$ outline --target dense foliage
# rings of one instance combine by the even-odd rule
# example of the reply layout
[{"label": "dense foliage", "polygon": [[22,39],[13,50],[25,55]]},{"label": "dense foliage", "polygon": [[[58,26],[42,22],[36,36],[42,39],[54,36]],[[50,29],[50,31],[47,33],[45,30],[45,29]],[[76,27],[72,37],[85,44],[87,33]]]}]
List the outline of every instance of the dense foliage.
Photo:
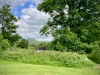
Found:
[{"label": "dense foliage", "polygon": [[22,37],[18,36],[20,35],[15,32],[17,32],[16,29],[18,28],[17,24],[16,26],[14,22],[17,22],[18,19],[12,14],[11,10],[11,6],[6,4],[4,4],[0,9],[0,32],[2,35],[4,39],[8,39],[11,45],[14,45],[16,42],[17,41]]},{"label": "dense foliage", "polygon": [[94,46],[93,44],[94,49],[90,55],[89,56],[90,59],[95,62],[99,64],[100,64],[100,45],[99,47],[98,42],[95,42]]},{"label": "dense foliage", "polygon": [[17,47],[24,48],[26,48],[27,50],[28,46],[28,41],[24,39],[22,39],[19,43],[18,41]]},{"label": "dense foliage", "polygon": [[11,44],[7,41],[9,40],[3,39],[3,38],[1,34],[0,35],[0,53],[1,53],[7,49],[10,45]]},{"label": "dense foliage", "polygon": [[50,42],[42,42],[42,43],[38,45],[38,49],[45,48],[45,50],[52,50],[51,45],[53,44]]},{"label": "dense foliage", "polygon": [[94,42],[100,40],[100,9],[99,10],[100,6],[100,1],[98,0],[84,0],[86,1],[82,0],[44,0],[43,2],[39,4],[37,9],[44,12],[49,14],[50,16],[49,20],[48,21],[45,26],[41,29],[41,32],[40,30],[41,35],[47,35],[51,34],[54,38],[54,44],[56,43],[60,43],[58,44],[64,47],[61,47],[68,50],[76,51],[75,50],[77,51],[82,50],[86,51],[86,53],[91,53],[93,49],[90,45]]},{"label": "dense foliage", "polygon": [[92,66],[95,64],[93,62],[88,59],[85,55],[80,55],[76,53],[67,52],[69,53],[65,52],[61,52],[57,51],[59,52],[55,51],[39,51],[35,52],[34,50],[20,50],[22,49],[13,51],[6,52],[8,51],[4,52],[3,53],[0,58],[4,60],[14,61],[18,61],[31,64],[36,64],[47,65],[58,66],[73,67],[81,67]]}]

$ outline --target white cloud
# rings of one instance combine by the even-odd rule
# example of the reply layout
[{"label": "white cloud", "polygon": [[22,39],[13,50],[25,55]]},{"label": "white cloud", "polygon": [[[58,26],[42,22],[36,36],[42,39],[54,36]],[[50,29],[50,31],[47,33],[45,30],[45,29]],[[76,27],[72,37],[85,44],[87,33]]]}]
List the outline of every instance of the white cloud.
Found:
[{"label": "white cloud", "polygon": [[[49,41],[53,39],[51,36],[46,37],[44,36],[40,36],[39,32],[40,30],[44,25],[47,21],[49,17],[49,15],[44,13],[45,12],[41,12],[36,9],[38,8],[36,8],[39,3],[43,1],[44,0],[0,0],[0,5],[2,5],[6,3],[6,4],[10,4],[11,5],[13,9],[11,10],[15,13],[13,14],[19,14],[20,15],[21,14],[20,19],[16,24],[20,26],[19,27],[17,30],[18,34],[20,34],[22,37],[27,38],[34,38],[38,40],[47,41]],[[30,2],[31,3],[28,8],[23,8],[21,12],[21,13],[20,13],[16,7],[22,6],[26,6],[25,5],[26,2]],[[34,4],[35,2],[35,6]]]},{"label": "white cloud", "polygon": [[26,5],[24,4],[28,2],[29,2],[34,5],[35,3],[35,7],[44,0],[0,0],[0,7],[5,4],[7,4],[11,5],[12,9],[12,10],[15,14],[19,14],[19,12],[15,9],[18,7]]},{"label": "white cloud", "polygon": [[26,20],[31,17],[27,15],[22,15],[22,17],[25,21]]},{"label": "white cloud", "polygon": [[[41,12],[37,10],[37,9],[33,7],[29,7],[29,8],[26,9],[26,8],[22,10],[22,15],[23,13],[22,18],[23,20],[24,18],[25,22],[31,25],[34,25],[32,24],[37,25],[44,25],[44,24],[47,20],[49,17],[49,15],[44,13],[45,12]],[[27,19],[26,18],[27,16]],[[26,20],[25,20],[25,19],[26,19]]]},{"label": "white cloud", "polygon": [[25,2],[29,2],[34,3],[37,5],[44,0],[0,0],[0,5],[5,4],[3,3],[9,4],[14,7],[15,6],[19,5],[24,6]]},{"label": "white cloud", "polygon": [[18,30],[17,30],[19,34],[25,38],[29,38],[28,37],[37,39],[38,40],[45,41],[49,41],[53,39],[51,36],[46,37],[44,36],[40,36],[39,32],[40,30],[44,25],[47,21],[50,16],[47,14],[46,14],[43,12],[38,11],[35,7],[31,5],[29,8],[26,8],[22,10],[22,14],[24,14],[20,17],[22,18],[15,24],[19,25],[19,26]]},{"label": "white cloud", "polygon": [[26,2],[30,0],[0,0],[0,4],[9,4],[14,7],[15,6],[19,5],[23,6],[25,3]]}]

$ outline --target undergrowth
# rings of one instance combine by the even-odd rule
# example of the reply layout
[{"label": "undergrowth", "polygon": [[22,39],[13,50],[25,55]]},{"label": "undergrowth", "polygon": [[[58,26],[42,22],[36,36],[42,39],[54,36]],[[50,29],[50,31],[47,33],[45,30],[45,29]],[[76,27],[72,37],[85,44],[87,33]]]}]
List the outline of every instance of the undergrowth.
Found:
[{"label": "undergrowth", "polygon": [[26,50],[17,50],[15,51],[6,51],[1,54],[3,55],[0,55],[0,58],[4,60],[12,61],[16,61],[32,64],[47,65],[58,66],[73,67],[83,67],[92,66],[95,64],[84,55],[80,55],[76,53],[68,52],[64,52],[50,51],[40,51]]}]

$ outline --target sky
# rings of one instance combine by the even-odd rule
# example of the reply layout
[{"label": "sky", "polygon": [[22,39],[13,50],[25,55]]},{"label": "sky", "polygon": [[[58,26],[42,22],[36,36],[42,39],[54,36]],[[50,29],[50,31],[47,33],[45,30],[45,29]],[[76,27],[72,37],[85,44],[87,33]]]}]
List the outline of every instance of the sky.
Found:
[{"label": "sky", "polygon": [[17,29],[17,33],[22,36],[22,37],[26,39],[29,38],[33,38],[40,41],[50,41],[54,38],[51,36],[49,36],[47,37],[43,35],[44,36],[40,36],[39,30],[40,32],[40,30],[45,24],[48,20],[49,16],[50,17],[49,15],[44,13],[45,12],[38,11],[37,8],[38,4],[42,2],[44,0],[0,0],[0,8],[3,4],[7,4],[11,5],[12,9],[12,11],[15,16],[20,18],[21,19],[17,21],[19,22],[14,23],[20,27],[18,28]]}]

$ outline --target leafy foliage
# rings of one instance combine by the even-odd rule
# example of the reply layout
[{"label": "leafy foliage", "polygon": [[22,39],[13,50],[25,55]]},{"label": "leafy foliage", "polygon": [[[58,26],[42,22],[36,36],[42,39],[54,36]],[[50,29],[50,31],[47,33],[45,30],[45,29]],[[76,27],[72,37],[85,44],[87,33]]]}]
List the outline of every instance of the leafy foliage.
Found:
[{"label": "leafy foliage", "polygon": [[[93,45],[94,50],[93,51],[89,56],[90,59],[95,62],[99,64],[100,64],[100,45],[99,47],[98,42],[94,42]],[[95,43],[95,44],[94,45],[94,43]]]},{"label": "leafy foliage", "polygon": [[18,50],[14,51],[11,51],[7,52],[7,51],[2,54],[0,58],[5,60],[14,61],[18,61],[31,64],[36,64],[47,65],[58,66],[73,67],[81,67],[92,66],[95,64],[93,62],[88,59],[85,55],[80,55],[76,53],[67,52],[69,53],[64,52],[48,51],[39,52],[35,52],[32,50]]},{"label": "leafy foliage", "polygon": [[24,48],[26,48],[27,50],[28,46],[28,41],[24,39],[23,39],[18,43],[17,47]]},{"label": "leafy foliage", "polygon": [[51,46],[52,48],[51,44],[52,46],[51,42],[42,42],[42,43],[38,45],[38,50],[39,48],[43,48],[43,47],[47,50],[52,50]]},{"label": "leafy foliage", "polygon": [[91,49],[91,43],[92,43],[99,40],[100,38],[100,15],[99,17],[100,13],[100,1],[98,0],[68,0],[45,0],[40,4],[39,4],[37,9],[44,12],[49,14],[50,16],[49,20],[48,21],[44,27],[40,30],[41,35],[46,35],[46,36],[50,34],[54,37],[54,41],[57,43],[58,41],[60,45],[65,47],[69,50],[70,49],[73,51],[77,50],[78,52],[79,48],[81,51],[81,49],[87,52],[87,53],[91,53],[93,49],[92,47]]},{"label": "leafy foliage", "polygon": [[0,53],[6,50],[10,45],[8,41],[9,40],[3,39],[3,38],[1,34],[0,35]]},{"label": "leafy foliage", "polygon": [[11,10],[11,6],[6,4],[4,4],[0,9],[0,32],[2,35],[4,39],[8,39],[11,45],[14,45],[16,41],[19,41],[17,40],[21,38],[21,36],[19,36],[16,32],[17,27],[18,28],[17,24],[16,26],[14,22],[17,22],[18,19],[12,14]]},{"label": "leafy foliage", "polygon": [[[59,32],[54,33],[57,35],[58,33],[59,37],[55,36],[57,39],[56,38],[53,42],[52,40],[53,47],[55,50],[62,51],[70,51],[81,52],[79,51],[84,50],[87,54],[88,52],[88,54],[92,52],[92,46],[86,43],[82,43],[75,33],[71,32],[69,29],[65,28],[61,29],[63,30],[59,30]],[[59,35],[60,32],[61,35]]]}]

